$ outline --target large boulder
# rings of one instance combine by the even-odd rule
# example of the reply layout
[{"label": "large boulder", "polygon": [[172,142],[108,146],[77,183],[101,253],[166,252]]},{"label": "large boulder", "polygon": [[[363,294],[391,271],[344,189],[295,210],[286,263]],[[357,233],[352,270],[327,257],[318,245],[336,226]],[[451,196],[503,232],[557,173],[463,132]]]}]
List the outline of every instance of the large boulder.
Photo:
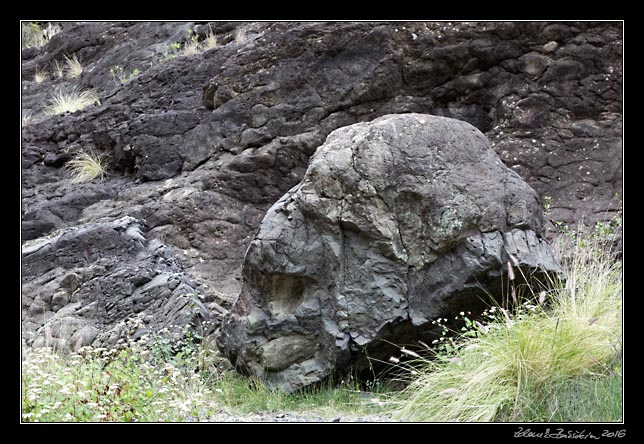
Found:
[{"label": "large boulder", "polygon": [[522,269],[514,274],[536,278],[541,274],[561,271],[542,236],[543,218],[536,192],[515,173],[504,166],[481,132],[468,123],[450,118],[419,114],[386,115],[367,123],[359,123],[333,131],[312,157],[304,179],[269,209],[245,256],[241,295],[224,321],[218,343],[235,367],[289,392],[318,381],[331,374],[364,368],[390,355],[393,343],[403,345],[431,334],[434,319],[453,316],[462,310],[479,310],[487,293],[499,295],[502,278],[509,260]]}]

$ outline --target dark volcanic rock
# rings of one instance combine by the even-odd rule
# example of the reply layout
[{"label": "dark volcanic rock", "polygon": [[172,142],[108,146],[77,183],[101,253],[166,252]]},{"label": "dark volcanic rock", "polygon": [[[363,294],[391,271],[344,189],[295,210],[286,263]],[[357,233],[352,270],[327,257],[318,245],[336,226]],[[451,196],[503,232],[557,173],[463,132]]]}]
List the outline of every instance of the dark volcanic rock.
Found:
[{"label": "dark volcanic rock", "polygon": [[[22,131],[22,241],[41,241],[59,230],[115,221],[126,216],[146,222],[146,239],[160,241],[172,252],[187,279],[199,287],[213,314],[235,300],[240,290],[240,271],[243,255],[268,208],[303,178],[309,158],[333,130],[388,114],[417,112],[461,119],[483,131],[502,160],[532,186],[540,196],[552,196],[551,219],[569,224],[609,219],[621,207],[622,167],[622,25],[618,22],[475,22],[376,22],[250,23],[230,22],[66,22],[46,46],[22,50],[21,102],[25,119]],[[63,167],[80,149],[110,155],[106,181],[71,185]],[[52,91],[61,85],[97,90],[101,103],[66,115],[48,116],[43,111]],[[84,68],[78,79],[55,76],[56,62],[64,67],[65,56],[76,56]],[[184,45],[196,38],[202,43],[211,30],[217,37],[217,47],[191,55],[183,55]],[[41,275],[23,275],[23,299],[35,299]],[[119,66],[125,75],[140,71],[123,83],[109,73]],[[33,77],[42,71],[47,78],[39,83]]]},{"label": "dark volcanic rock", "polygon": [[[167,329],[169,334],[179,338],[184,334],[186,327],[200,328],[213,317],[199,298],[200,291],[183,273],[179,262],[172,254],[171,250],[157,240],[148,241],[144,235],[145,228],[141,221],[127,216],[113,221],[92,223],[87,226],[66,229],[49,238],[44,238],[23,244],[22,275],[26,282],[23,286],[23,339],[27,345],[50,346],[60,350],[75,349],[86,345],[113,346],[125,333],[136,339],[145,333]],[[137,319],[141,322],[127,326],[124,321]]]},{"label": "dark volcanic rock", "polygon": [[503,267],[514,257],[526,277],[561,271],[543,238],[541,208],[535,192],[515,173],[505,167],[490,147],[484,135],[470,124],[453,119],[417,114],[390,115],[335,130],[313,156],[303,180],[270,208],[245,256],[242,293],[225,320],[219,340],[222,348],[237,368],[290,391],[348,369],[364,356],[385,360],[392,350],[389,342],[406,343],[432,330],[437,317],[452,317],[460,311],[478,306],[485,291],[498,295]]}]

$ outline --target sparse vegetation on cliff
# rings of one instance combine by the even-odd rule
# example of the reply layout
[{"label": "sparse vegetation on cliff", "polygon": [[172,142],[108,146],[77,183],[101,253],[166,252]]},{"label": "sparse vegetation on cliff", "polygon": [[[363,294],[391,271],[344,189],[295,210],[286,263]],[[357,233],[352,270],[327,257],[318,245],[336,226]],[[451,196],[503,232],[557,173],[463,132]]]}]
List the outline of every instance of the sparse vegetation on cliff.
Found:
[{"label": "sparse vegetation on cliff", "polygon": [[71,174],[71,179],[73,183],[81,183],[93,180],[98,178],[101,179],[106,175],[106,160],[105,156],[99,155],[89,152],[81,151],[71,160],[64,166]]},{"label": "sparse vegetation on cliff", "polygon": [[52,37],[60,32],[62,28],[57,24],[53,23],[49,23],[43,28],[38,23],[30,22],[22,22],[21,26],[22,48],[34,47],[38,48],[45,45]]},{"label": "sparse vegetation on cliff", "polygon": [[127,71],[122,67],[117,65],[111,68],[110,68],[109,72],[112,77],[117,85],[122,85],[126,83],[132,79],[140,74],[140,72],[138,68],[133,69],[128,75]]},{"label": "sparse vegetation on cliff", "polygon": [[92,90],[82,90],[76,87],[69,88],[59,87],[53,91],[49,99],[49,103],[45,108],[45,113],[49,115],[63,114],[67,112],[74,112],[82,109],[94,104],[101,104],[97,93]]},{"label": "sparse vegetation on cliff", "polygon": [[65,56],[65,73],[67,78],[71,80],[79,78],[83,72],[83,68],[81,64],[76,55],[72,56]]}]

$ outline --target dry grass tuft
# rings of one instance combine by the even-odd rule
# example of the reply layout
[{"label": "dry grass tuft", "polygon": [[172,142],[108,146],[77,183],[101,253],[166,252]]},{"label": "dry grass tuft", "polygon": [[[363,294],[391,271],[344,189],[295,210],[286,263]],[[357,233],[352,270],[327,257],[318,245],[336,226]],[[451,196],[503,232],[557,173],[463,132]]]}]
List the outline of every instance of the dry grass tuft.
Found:
[{"label": "dry grass tuft", "polygon": [[106,173],[107,160],[105,155],[97,155],[91,152],[80,151],[76,156],[65,165],[66,169],[71,172],[71,179],[72,183],[81,183],[90,181],[96,179],[96,178],[103,179]]},{"label": "dry grass tuft", "polygon": [[65,60],[65,74],[68,79],[75,79],[80,77],[83,71],[83,68],[76,55],[70,57],[66,55],[64,58]]},{"label": "dry grass tuft", "polygon": [[37,83],[41,83],[49,78],[49,76],[47,72],[43,71],[37,71],[34,76],[34,78],[33,80]]},{"label": "dry grass tuft", "polygon": [[54,60],[53,65],[53,70],[54,74],[57,78],[62,79],[64,76],[64,72],[63,68],[60,64],[58,60]]},{"label": "dry grass tuft", "polygon": [[234,36],[235,42],[239,45],[243,45],[246,41],[246,28],[244,27],[240,27],[235,30],[235,32]]},{"label": "dry grass tuft", "polygon": [[63,114],[67,112],[75,112],[93,104],[101,104],[97,93],[92,90],[81,90],[76,87],[70,88],[59,87],[54,90],[48,101],[49,102],[44,111],[46,114],[51,115]]},{"label": "dry grass tuft", "polygon": [[24,127],[32,123],[33,122],[33,118],[32,113],[30,110],[22,115],[21,123],[21,127]]},{"label": "dry grass tuft", "polygon": [[205,40],[204,41],[204,48],[207,50],[213,49],[217,47],[217,40],[215,35],[211,28],[209,32],[207,35]]},{"label": "dry grass tuft", "polygon": [[183,50],[182,51],[182,55],[185,56],[190,56],[195,55],[199,53],[201,49],[199,42],[194,39],[195,40],[190,40],[184,44]]},{"label": "dry grass tuft", "polygon": [[[572,386],[581,397],[579,401],[593,408],[573,412],[577,421],[618,420],[621,414],[619,384],[613,382],[621,380],[620,360],[622,337],[622,291],[621,262],[615,261],[610,246],[612,242],[598,236],[580,237],[569,238],[563,249],[569,256],[562,259],[566,282],[552,282],[554,288],[546,295],[538,291],[526,302],[519,296],[515,310],[492,306],[487,316],[492,320],[486,325],[469,320],[470,328],[451,342],[450,348],[416,360],[409,368],[416,373],[400,399],[393,401],[400,407],[399,414],[403,420],[440,422],[517,421],[537,419],[541,421],[562,417],[561,412],[547,406],[554,400],[565,400]],[[609,393],[600,396],[588,389],[589,381],[600,381],[598,387],[608,387]]]}]

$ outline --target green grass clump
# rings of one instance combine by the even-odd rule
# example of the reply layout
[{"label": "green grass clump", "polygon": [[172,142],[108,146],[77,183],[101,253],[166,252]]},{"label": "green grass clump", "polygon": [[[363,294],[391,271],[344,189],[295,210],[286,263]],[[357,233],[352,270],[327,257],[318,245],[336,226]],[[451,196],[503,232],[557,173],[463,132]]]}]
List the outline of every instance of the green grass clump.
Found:
[{"label": "green grass clump", "polygon": [[124,68],[119,65],[116,65],[112,68],[110,68],[109,72],[113,79],[117,85],[122,85],[126,83],[132,79],[140,74],[139,68],[135,68],[132,72],[128,74],[124,69]]},{"label": "green grass clump", "polygon": [[486,325],[471,323],[472,328],[454,342],[455,346],[428,358],[420,358],[410,364],[412,371],[416,373],[398,401],[394,401],[399,407],[399,418],[412,421],[455,422],[527,421],[536,419],[546,421],[618,421],[621,417],[621,366],[613,365],[621,356],[622,302],[621,263],[614,260],[606,240],[597,236],[586,237],[576,236],[561,249],[569,254],[562,260],[566,273],[565,283],[557,283],[546,299],[544,294],[536,301],[525,302],[511,311],[496,307],[490,310],[493,321]]},{"label": "green grass clump", "polygon": [[166,46],[161,57],[166,60],[182,56],[183,57],[194,56],[204,51],[216,48],[218,45],[216,36],[210,28],[203,41],[199,41],[198,35],[194,34],[192,30],[188,30],[186,34],[186,40],[183,44],[179,42],[172,43]]},{"label": "green grass clump", "polygon": [[[622,420],[622,371],[621,366],[617,366],[603,374],[593,376],[566,378],[559,381],[553,380],[546,386],[526,388],[515,409],[520,415],[515,415],[522,422],[618,422]],[[513,420],[511,415],[505,415],[502,411],[497,420]]]},{"label": "green grass clump", "polygon": [[67,112],[74,112],[85,108],[93,104],[101,104],[97,93],[92,90],[85,90],[83,91],[75,87],[71,88],[59,88],[55,89],[49,99],[49,104],[44,108],[45,114],[52,115],[63,114]]},{"label": "green grass clump", "polygon": [[71,179],[72,183],[81,183],[90,181],[98,178],[101,179],[105,176],[107,163],[106,157],[102,155],[97,155],[90,152],[80,151],[74,158],[65,164],[65,168],[71,173]]}]

